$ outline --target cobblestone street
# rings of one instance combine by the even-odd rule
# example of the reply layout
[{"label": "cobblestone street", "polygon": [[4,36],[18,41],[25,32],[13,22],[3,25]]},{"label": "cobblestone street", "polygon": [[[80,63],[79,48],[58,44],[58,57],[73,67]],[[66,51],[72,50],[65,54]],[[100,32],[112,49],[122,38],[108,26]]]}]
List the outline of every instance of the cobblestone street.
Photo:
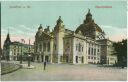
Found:
[{"label": "cobblestone street", "polygon": [[104,80],[109,81],[107,80],[118,81],[123,81],[127,80],[127,76],[126,78],[127,73],[127,69],[125,67],[125,69],[106,67],[98,67],[95,65],[87,64],[89,65],[79,65],[63,64],[48,64],[45,71],[43,69],[43,63],[32,63],[33,67],[34,66],[36,67],[33,69],[20,69],[12,73],[6,74],[1,76],[2,81],[20,81],[18,80],[23,81],[40,81],[42,80],[47,81],[45,80],[49,81],[53,80],[58,81],[62,80],[69,81],[77,80],[78,81],[85,80],[87,81],[98,80],[96,81],[100,80]]}]

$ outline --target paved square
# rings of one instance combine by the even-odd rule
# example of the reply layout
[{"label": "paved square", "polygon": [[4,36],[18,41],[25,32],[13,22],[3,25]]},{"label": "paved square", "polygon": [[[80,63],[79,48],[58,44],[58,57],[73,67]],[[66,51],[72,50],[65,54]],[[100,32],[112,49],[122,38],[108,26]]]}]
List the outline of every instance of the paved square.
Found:
[{"label": "paved square", "polygon": [[117,81],[126,81],[127,79],[127,71],[126,67],[125,69],[114,68],[108,67],[110,68],[104,67],[97,67],[97,65],[89,65],[91,64],[85,65],[79,65],[63,64],[47,64],[46,70],[44,72],[43,67],[43,63],[32,63],[33,67],[34,66],[36,67],[33,69],[20,69],[12,73],[6,74],[1,76],[2,81],[52,81],[50,80],[58,81],[62,80],[67,81],[74,81],[72,80],[80,81],[84,80],[89,81],[95,80],[99,81],[97,80],[101,80],[110,81],[108,80]]}]

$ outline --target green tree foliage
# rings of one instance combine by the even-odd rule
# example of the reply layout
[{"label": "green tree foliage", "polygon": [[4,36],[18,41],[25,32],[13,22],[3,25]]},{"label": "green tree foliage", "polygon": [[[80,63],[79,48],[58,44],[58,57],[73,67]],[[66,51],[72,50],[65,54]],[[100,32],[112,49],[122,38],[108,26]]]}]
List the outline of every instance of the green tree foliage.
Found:
[{"label": "green tree foliage", "polygon": [[126,67],[127,65],[127,39],[123,40],[121,42],[117,42],[113,44],[113,45],[115,49],[116,53],[113,53],[117,55],[118,60],[117,65],[122,67]]}]

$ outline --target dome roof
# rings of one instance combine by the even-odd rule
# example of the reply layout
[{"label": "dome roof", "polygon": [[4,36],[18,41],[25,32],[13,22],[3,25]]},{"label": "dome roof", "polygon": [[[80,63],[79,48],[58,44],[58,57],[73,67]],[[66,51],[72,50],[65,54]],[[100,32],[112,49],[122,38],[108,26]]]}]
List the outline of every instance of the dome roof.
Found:
[{"label": "dome roof", "polygon": [[85,37],[85,32],[92,30],[99,31],[97,32],[102,32],[103,33],[102,29],[96,24],[93,22],[94,23],[90,22],[92,23],[82,24],[76,29],[75,33],[78,33],[79,31],[80,30]]},{"label": "dome roof", "polygon": [[101,28],[96,24],[95,23],[96,27],[96,31],[101,32],[103,32]]},{"label": "dome roof", "polygon": [[95,36],[96,35],[95,32],[99,32],[104,33],[100,27],[96,24],[92,18],[92,14],[90,13],[90,9],[88,9],[88,13],[86,14],[86,18],[83,23],[84,24],[82,24],[76,29],[75,33],[78,33],[79,31],[80,30],[84,36]]}]

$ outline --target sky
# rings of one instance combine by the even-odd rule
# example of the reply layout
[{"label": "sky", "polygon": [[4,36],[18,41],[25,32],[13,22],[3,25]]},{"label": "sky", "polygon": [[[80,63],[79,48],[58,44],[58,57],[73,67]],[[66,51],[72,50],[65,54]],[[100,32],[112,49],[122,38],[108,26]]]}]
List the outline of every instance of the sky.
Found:
[{"label": "sky", "polygon": [[[84,20],[89,8],[92,14],[92,18],[94,19],[95,23],[99,25],[105,32],[106,34],[106,38],[108,38],[113,41],[119,41],[126,37],[127,35],[127,3],[124,1],[100,1],[33,1],[26,1],[18,2],[15,1],[11,2],[2,2],[1,5],[1,36],[2,40],[1,43],[3,47],[3,44],[9,29],[9,30],[11,41],[21,41],[21,39],[25,39],[26,43],[28,43],[28,40],[31,39],[31,44],[33,43],[35,39],[35,35],[37,31],[40,24],[42,24],[43,28],[46,28],[46,26],[50,26],[51,31],[54,27],[59,16],[61,16],[65,26],[65,28],[75,31],[78,26],[83,23],[83,19]],[[106,6],[110,8],[108,8],[104,7]]]}]

